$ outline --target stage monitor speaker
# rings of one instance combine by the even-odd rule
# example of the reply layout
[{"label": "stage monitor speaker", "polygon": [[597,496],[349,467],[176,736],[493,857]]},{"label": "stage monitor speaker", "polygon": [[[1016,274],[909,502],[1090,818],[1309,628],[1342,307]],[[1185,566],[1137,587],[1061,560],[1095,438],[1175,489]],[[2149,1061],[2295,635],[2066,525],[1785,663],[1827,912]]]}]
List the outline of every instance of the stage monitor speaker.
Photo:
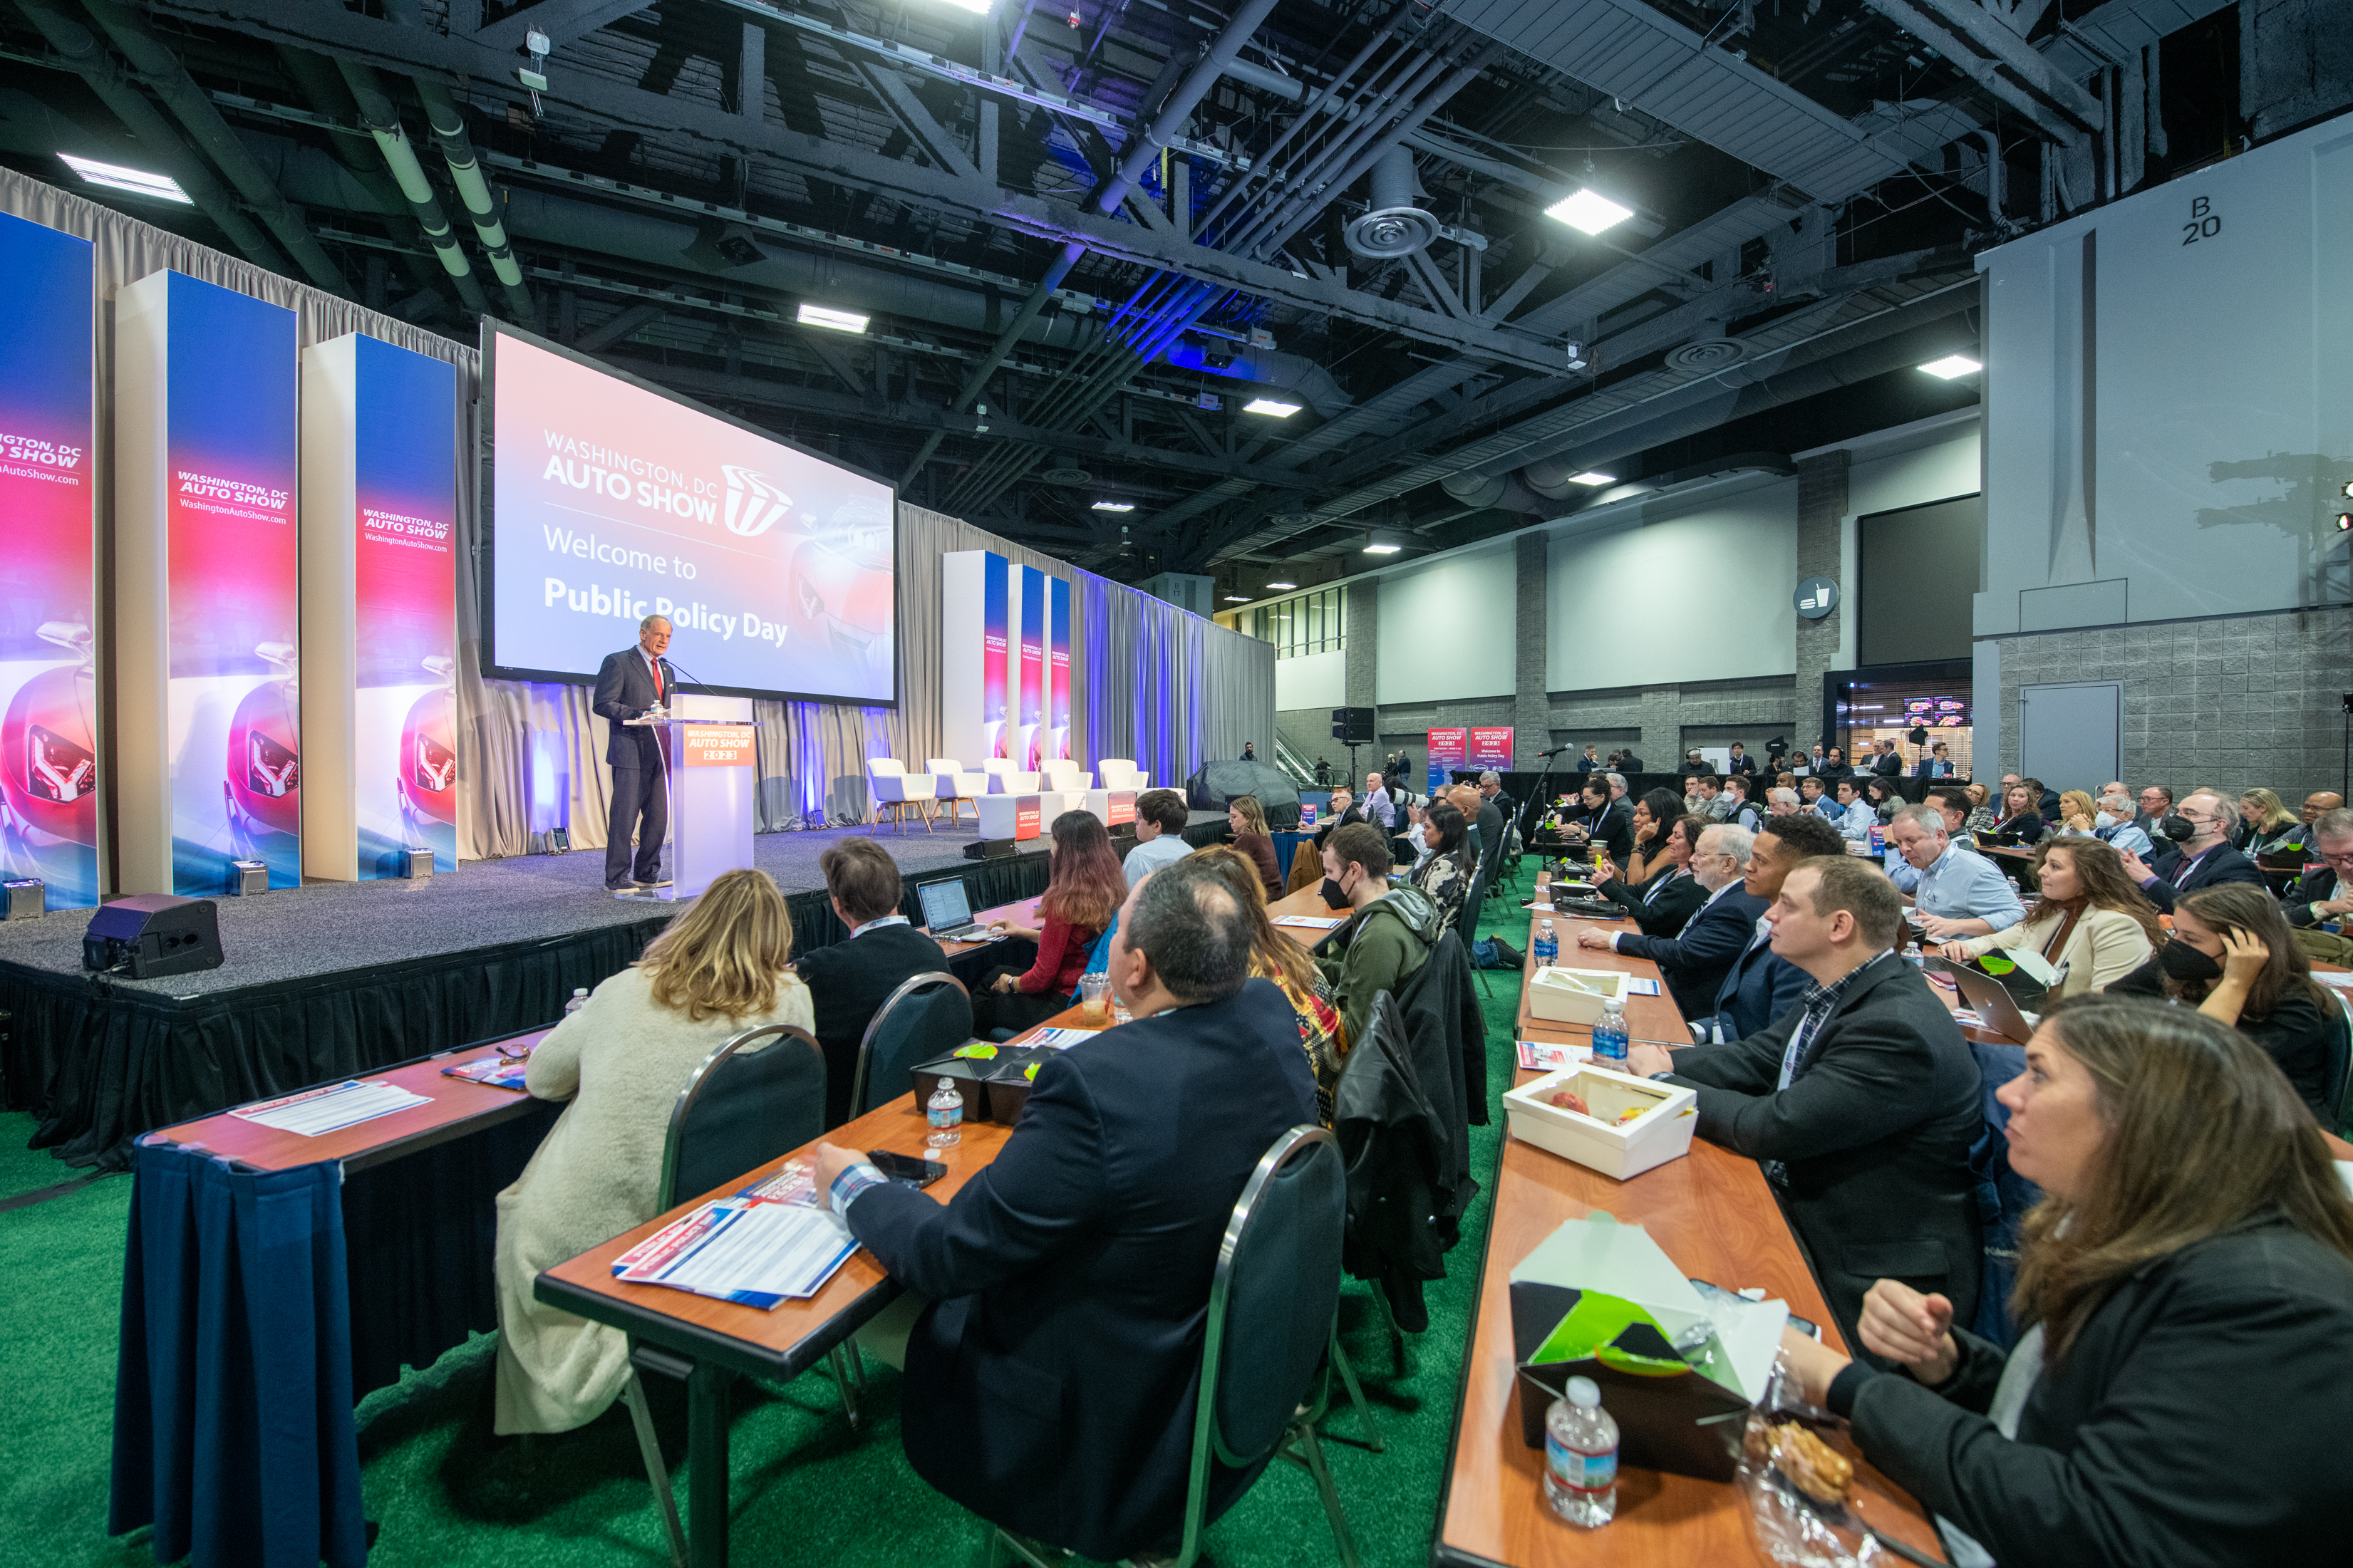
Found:
[{"label": "stage monitor speaker", "polygon": [[1375,710],[1368,707],[1341,708],[1331,710],[1332,725],[1331,737],[1344,744],[1372,744],[1376,739]]},{"label": "stage monitor speaker", "polygon": [[1257,797],[1271,829],[1296,828],[1301,816],[1296,784],[1278,768],[1256,762],[1207,762],[1187,783],[1189,805],[1195,810],[1223,811],[1233,797],[1246,795]]},{"label": "stage monitor speaker", "polygon": [[106,903],[94,913],[84,938],[83,960],[86,970],[125,973],[137,980],[220,967],[224,961],[217,928],[217,906],[214,901],[164,895],[138,895]]}]

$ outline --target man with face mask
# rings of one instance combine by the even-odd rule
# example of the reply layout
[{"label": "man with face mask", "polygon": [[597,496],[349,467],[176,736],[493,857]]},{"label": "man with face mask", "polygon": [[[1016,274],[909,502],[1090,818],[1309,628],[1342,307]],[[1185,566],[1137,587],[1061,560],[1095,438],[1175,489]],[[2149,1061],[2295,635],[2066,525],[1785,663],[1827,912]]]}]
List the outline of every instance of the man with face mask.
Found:
[{"label": "man with face mask", "polygon": [[1378,994],[1398,989],[1424,964],[1442,931],[1436,907],[1429,898],[1412,887],[1391,888],[1387,879],[1392,864],[1389,837],[1377,826],[1360,822],[1335,829],[1321,850],[1326,876],[1321,890],[1326,907],[1354,911],[1326,940],[1320,963],[1343,1020],[1345,1039],[1363,1040]]},{"label": "man with face mask", "polygon": [[2264,883],[2259,868],[2227,841],[2237,822],[2237,813],[2219,791],[2202,787],[2188,796],[2160,824],[2161,831],[2177,847],[2147,864],[2138,855],[2127,852],[2122,855],[2126,868],[2161,911],[2171,912],[2179,895],[2202,888],[2229,882]]},{"label": "man with face mask", "polygon": [[2110,783],[2097,803],[2098,812],[2094,818],[2094,834],[2120,851],[2133,854],[2147,859],[2154,857],[2154,845],[2147,833],[2135,825],[2135,805],[2122,783]]}]

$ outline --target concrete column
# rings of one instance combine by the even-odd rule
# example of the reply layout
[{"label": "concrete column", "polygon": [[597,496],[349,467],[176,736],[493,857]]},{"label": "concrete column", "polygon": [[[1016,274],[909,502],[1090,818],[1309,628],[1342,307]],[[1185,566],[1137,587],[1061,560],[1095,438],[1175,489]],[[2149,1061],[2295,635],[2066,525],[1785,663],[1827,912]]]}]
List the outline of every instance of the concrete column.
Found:
[{"label": "concrete column", "polygon": [[1544,530],[1529,530],[1516,539],[1516,652],[1513,715],[1515,768],[1531,771],[1543,765],[1538,753],[1550,748],[1550,709],[1546,689],[1548,638],[1548,599],[1547,595],[1548,535]]},{"label": "concrete column", "polygon": [[[1819,621],[1797,618],[1792,750],[1801,753],[1817,742],[1829,743],[1821,731],[1821,690],[1824,673],[1839,667],[1841,629],[1853,585],[1841,579],[1841,524],[1848,509],[1850,453],[1841,448],[1798,462],[1797,571],[1799,581],[1820,574],[1837,583],[1839,607]],[[1794,593],[1796,583],[1774,585],[1774,592]]]},{"label": "concrete column", "polygon": [[[1378,578],[1368,578],[1346,585],[1344,706],[1377,708]],[[1356,776],[1348,782],[1359,785],[1365,766],[1377,762],[1381,750],[1377,741],[1356,749]],[[1345,752],[1337,742],[1330,742],[1336,773],[1345,766]],[[1375,731],[1377,738],[1380,729],[1377,721]]]}]

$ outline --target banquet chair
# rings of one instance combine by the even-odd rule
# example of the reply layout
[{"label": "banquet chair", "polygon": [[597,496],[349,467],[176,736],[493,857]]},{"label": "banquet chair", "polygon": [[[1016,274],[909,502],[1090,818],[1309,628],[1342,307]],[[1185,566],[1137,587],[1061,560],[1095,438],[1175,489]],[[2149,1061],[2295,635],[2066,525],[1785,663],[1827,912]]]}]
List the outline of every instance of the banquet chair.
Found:
[{"label": "banquet chair", "polygon": [[977,798],[990,793],[990,777],[987,773],[965,771],[959,760],[949,758],[932,758],[927,760],[927,769],[937,781],[937,799],[949,804],[952,826],[961,826],[961,804],[967,802],[975,803],[977,824]]},{"label": "banquet chair", "polygon": [[906,1093],[913,1068],[945,1056],[973,1038],[974,1013],[967,987],[954,975],[942,970],[915,973],[896,988],[877,1011],[860,1040],[849,1104],[851,1117],[861,1115]]},{"label": "banquet chair", "polygon": [[878,829],[886,809],[894,824],[894,832],[902,826],[905,811],[913,805],[930,832],[932,804],[937,797],[939,780],[935,773],[908,774],[900,762],[890,758],[871,758],[867,763],[868,785],[876,808],[870,834]]}]

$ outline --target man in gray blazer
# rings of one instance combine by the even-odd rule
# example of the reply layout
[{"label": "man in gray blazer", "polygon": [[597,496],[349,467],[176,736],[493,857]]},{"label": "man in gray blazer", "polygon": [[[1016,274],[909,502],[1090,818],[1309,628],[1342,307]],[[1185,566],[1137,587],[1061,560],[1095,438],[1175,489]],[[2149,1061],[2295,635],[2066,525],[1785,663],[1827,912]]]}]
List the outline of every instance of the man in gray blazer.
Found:
[{"label": "man in gray blazer", "polygon": [[[610,727],[607,758],[612,776],[604,884],[611,892],[670,885],[659,870],[660,853],[668,825],[668,793],[659,741],[653,728],[627,728],[624,722],[670,700],[675,673],[662,656],[672,635],[669,619],[654,615],[642,621],[637,646],[607,656],[600,666],[592,700],[592,710],[607,719]],[[632,865],[631,840],[634,832],[638,841]]]}]

